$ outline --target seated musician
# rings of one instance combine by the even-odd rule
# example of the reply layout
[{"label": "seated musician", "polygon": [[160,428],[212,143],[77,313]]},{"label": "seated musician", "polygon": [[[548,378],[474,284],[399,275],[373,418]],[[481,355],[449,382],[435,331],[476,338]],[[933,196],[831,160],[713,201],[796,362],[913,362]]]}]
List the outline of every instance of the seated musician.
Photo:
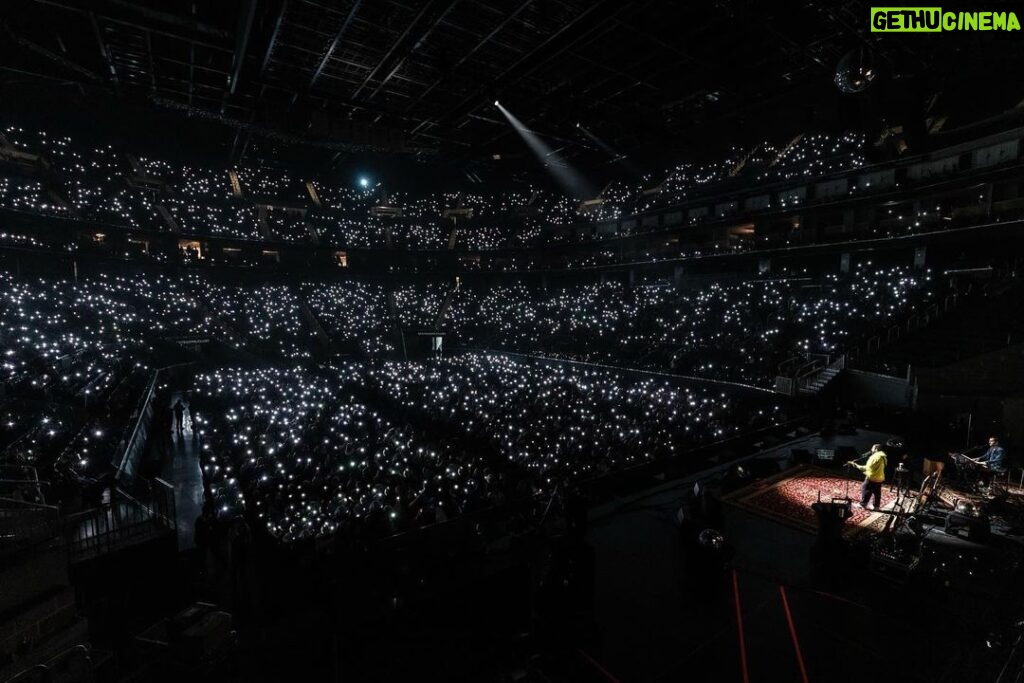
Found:
[{"label": "seated musician", "polygon": [[990,483],[993,475],[1002,474],[1006,472],[1005,459],[1005,452],[996,436],[991,436],[988,441],[989,447],[982,455],[973,461],[985,467],[984,473],[986,480],[986,485]]}]

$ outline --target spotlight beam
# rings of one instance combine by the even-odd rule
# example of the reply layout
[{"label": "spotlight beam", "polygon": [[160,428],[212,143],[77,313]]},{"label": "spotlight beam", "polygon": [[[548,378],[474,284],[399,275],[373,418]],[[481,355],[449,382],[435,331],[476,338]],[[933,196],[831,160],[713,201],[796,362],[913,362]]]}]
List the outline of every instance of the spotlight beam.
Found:
[{"label": "spotlight beam", "polygon": [[638,177],[642,175],[638,168],[628,159],[628,155],[621,153],[617,151],[594,134],[581,124],[577,122],[576,127],[584,136],[595,144],[610,157],[609,164],[622,163],[628,172]]},{"label": "spotlight beam", "polygon": [[623,156],[616,151],[591,132],[585,127],[577,123],[577,127],[586,137],[597,145],[611,157]]},{"label": "spotlight beam", "polygon": [[579,198],[590,197],[594,195],[594,190],[584,176],[567,164],[563,157],[559,153],[564,146],[558,149],[554,149],[549,145],[536,133],[528,128],[515,116],[496,100],[495,105],[506,118],[543,166],[549,169],[554,178],[564,190],[573,196]]}]

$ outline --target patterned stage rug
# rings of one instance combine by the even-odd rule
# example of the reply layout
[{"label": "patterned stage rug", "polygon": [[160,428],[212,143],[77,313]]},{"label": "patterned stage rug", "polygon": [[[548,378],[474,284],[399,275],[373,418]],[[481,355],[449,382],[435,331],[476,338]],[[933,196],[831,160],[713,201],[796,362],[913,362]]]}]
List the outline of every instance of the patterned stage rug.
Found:
[{"label": "patterned stage rug", "polygon": [[1014,485],[1007,486],[1003,484],[994,485],[991,489],[983,493],[965,490],[962,482],[948,482],[940,489],[938,498],[942,506],[950,509],[954,508],[957,502],[963,500],[970,501],[986,509],[992,503],[997,501],[1014,508],[1024,508],[1024,488]]},{"label": "patterned stage rug", "polygon": [[[811,466],[801,466],[759,481],[722,497],[723,502],[801,530],[816,533],[818,529],[817,515],[810,505],[818,501],[831,502],[833,498],[845,499],[848,493],[853,502],[851,510],[853,514],[843,526],[843,536],[849,536],[865,531],[881,531],[889,517],[888,513],[860,509],[858,505],[862,479],[846,479],[838,472]],[[882,510],[890,509],[896,494],[885,484],[882,493]]]},{"label": "patterned stage rug", "polygon": [[938,499],[942,506],[950,509],[954,508],[957,501],[963,500],[970,501],[985,507],[992,499],[988,496],[973,492],[962,490],[948,485],[943,487],[939,490]]}]

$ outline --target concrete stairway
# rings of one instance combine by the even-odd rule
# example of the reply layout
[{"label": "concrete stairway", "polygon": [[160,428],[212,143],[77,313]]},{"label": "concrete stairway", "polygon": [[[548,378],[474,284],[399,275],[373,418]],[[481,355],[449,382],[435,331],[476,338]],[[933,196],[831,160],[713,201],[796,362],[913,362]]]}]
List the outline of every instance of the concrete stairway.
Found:
[{"label": "concrete stairway", "polygon": [[798,395],[811,396],[819,394],[842,372],[842,368],[838,367],[827,366],[817,373],[803,380],[798,388]]}]

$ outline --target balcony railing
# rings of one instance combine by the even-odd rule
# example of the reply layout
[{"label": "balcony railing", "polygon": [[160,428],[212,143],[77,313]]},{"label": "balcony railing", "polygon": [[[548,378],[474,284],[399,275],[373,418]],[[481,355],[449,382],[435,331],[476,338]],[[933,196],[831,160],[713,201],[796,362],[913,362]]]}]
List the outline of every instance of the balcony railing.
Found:
[{"label": "balcony railing", "polygon": [[163,480],[155,479],[150,482],[138,479],[136,489],[148,489],[148,494],[143,501],[120,488],[113,493],[110,503],[69,516],[64,521],[64,533],[72,561],[86,559],[107,553],[166,534],[173,534],[176,530],[176,521],[173,488]]}]

